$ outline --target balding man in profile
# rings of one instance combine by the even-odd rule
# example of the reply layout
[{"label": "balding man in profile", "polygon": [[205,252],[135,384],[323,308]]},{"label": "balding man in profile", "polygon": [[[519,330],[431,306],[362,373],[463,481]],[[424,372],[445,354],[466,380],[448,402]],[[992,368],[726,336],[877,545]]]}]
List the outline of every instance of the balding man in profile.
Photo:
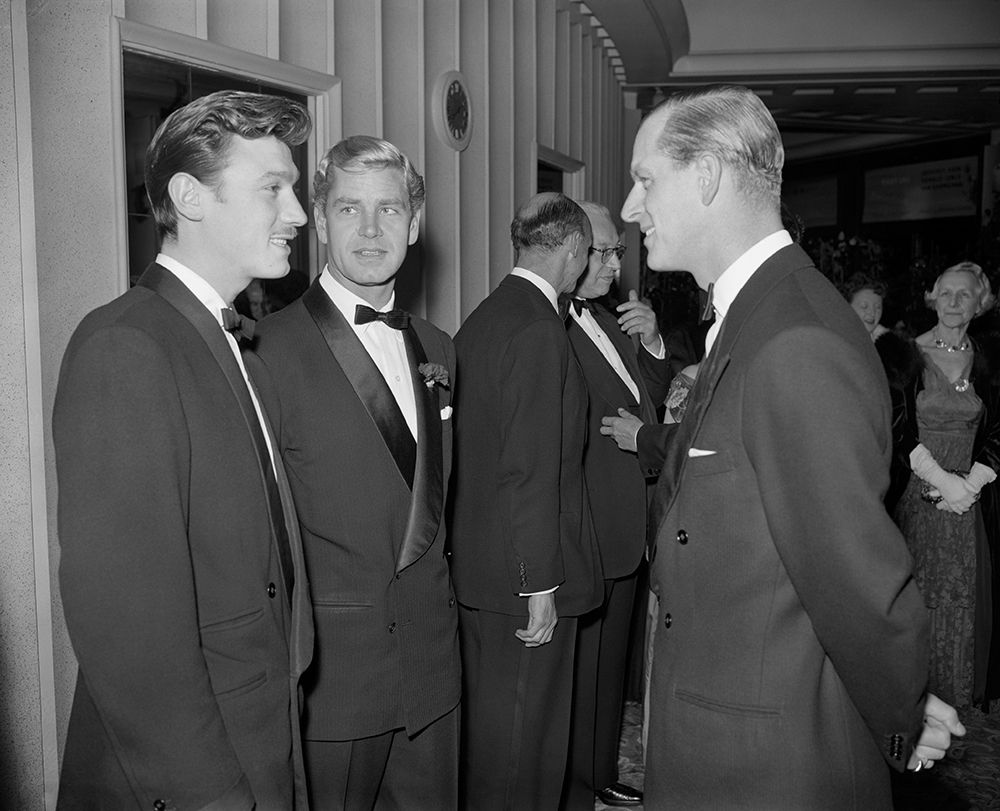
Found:
[{"label": "balding man in profile", "polygon": [[463,377],[455,403],[456,469],[451,537],[453,578],[458,599],[464,676],[461,808],[468,809],[557,809],[568,750],[577,617],[599,606],[603,595],[602,575],[582,474],[587,408],[587,389],[559,314],[558,295],[571,292],[586,266],[593,235],[586,215],[578,205],[561,194],[549,193],[534,196],[517,213],[510,228],[518,265],[467,319],[454,340]]}]

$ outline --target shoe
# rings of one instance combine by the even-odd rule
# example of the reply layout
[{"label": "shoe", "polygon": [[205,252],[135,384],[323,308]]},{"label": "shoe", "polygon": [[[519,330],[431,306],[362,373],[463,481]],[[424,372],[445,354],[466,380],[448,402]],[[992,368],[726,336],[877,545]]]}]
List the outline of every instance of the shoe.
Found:
[{"label": "shoe", "polygon": [[627,807],[639,805],[643,800],[643,793],[639,790],[633,788],[620,782],[617,782],[596,792],[596,797],[603,803],[609,806],[616,807]]}]

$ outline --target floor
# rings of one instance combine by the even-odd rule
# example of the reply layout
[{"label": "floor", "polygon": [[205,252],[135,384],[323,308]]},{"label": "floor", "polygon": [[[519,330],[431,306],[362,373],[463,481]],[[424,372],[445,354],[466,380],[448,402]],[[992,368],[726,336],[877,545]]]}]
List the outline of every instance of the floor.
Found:
[{"label": "floor", "polygon": [[[992,716],[962,714],[967,730],[966,737],[954,743],[947,757],[932,769],[918,774],[909,773],[894,779],[894,811],[1000,811],[1000,713],[994,712]],[[625,711],[619,755],[620,779],[625,783],[641,789],[644,775],[641,738],[641,704],[629,701]],[[609,806],[597,801],[594,811],[613,811]]]}]

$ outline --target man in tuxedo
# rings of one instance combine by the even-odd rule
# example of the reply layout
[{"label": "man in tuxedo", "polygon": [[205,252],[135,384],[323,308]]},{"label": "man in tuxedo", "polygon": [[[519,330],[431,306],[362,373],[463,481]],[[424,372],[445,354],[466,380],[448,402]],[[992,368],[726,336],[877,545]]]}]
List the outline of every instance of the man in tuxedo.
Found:
[{"label": "man in tuxedo", "polygon": [[952,708],[925,692],[928,666],[928,621],[903,540],[881,504],[888,482],[891,441],[888,389],[876,352],[854,312],[782,227],[778,205],[784,149],[768,108],[747,88],[715,87],[674,95],[645,119],[636,137],[630,169],[634,183],[621,215],[642,228],[651,269],[690,271],[703,289],[713,285],[716,316],[686,414],[679,424],[657,485],[651,519],[657,527],[651,579],[660,599],[652,672],[645,792],[647,809],[784,808],[891,809],[889,769],[925,768],[944,755],[951,735],[964,732]]},{"label": "man in tuxedo", "polygon": [[299,300],[261,322],[257,352],[275,386],[263,395],[273,417],[300,518],[317,631],[315,664],[306,677],[305,752],[312,807],[319,809],[456,809],[460,680],[456,609],[444,552],[445,530],[442,518],[451,461],[451,388],[454,384],[454,348],[448,336],[428,322],[395,308],[394,283],[409,246],[417,240],[424,195],[423,179],[396,146],[375,137],[353,136],[333,146],[321,161],[314,180],[314,212],[319,240],[326,246],[327,267]]},{"label": "man in tuxedo", "polygon": [[536,194],[518,210],[510,228],[518,265],[465,321],[454,341],[462,376],[456,403],[456,477],[451,531],[452,567],[460,609],[464,684],[463,703],[462,807],[468,810],[558,808],[567,755],[577,618],[598,606],[602,595],[600,560],[591,522],[581,465],[586,431],[587,389],[559,313],[558,296],[570,292],[586,266],[592,229],[579,205],[559,193]]},{"label": "man in tuxedo", "polygon": [[594,233],[588,266],[571,297],[566,329],[589,394],[588,439],[583,459],[585,481],[603,568],[605,598],[599,608],[579,618],[570,753],[562,807],[593,809],[595,792],[603,803],[614,806],[638,805],[643,793],[618,781],[618,749],[628,646],[639,566],[646,546],[647,482],[634,456],[621,453],[615,444],[600,437],[601,420],[623,408],[645,421],[656,422],[656,406],[664,401],[670,380],[669,364],[653,310],[632,291],[628,300],[618,306],[613,314],[600,303],[617,278],[624,248],[606,207],[590,202],[581,203]]},{"label": "man in tuxedo", "polygon": [[53,425],[59,493],[60,584],[67,625],[80,668],[63,760],[58,808],[215,809],[304,809],[306,798],[298,722],[298,679],[311,657],[313,627],[296,517],[269,423],[248,377],[236,340],[252,332],[229,305],[253,278],[279,278],[288,272],[289,242],[307,219],[293,189],[298,176],[289,148],[304,142],[312,128],[306,109],[288,99],[226,90],[197,100],[170,115],[155,134],[146,154],[146,187],[163,247],[132,290],[87,315],[72,337],[63,361],[55,401]]}]

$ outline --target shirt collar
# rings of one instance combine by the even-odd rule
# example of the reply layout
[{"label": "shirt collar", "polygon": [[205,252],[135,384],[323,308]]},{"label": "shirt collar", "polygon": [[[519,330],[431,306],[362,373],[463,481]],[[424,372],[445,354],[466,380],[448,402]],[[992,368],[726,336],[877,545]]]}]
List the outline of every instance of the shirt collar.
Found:
[{"label": "shirt collar", "polygon": [[712,298],[713,305],[720,320],[725,317],[732,303],[745,285],[760,266],[778,251],[793,242],[787,230],[780,230],[766,237],[755,244],[733,262],[714,283]]},{"label": "shirt collar", "polygon": [[230,308],[230,304],[225,302],[215,288],[195,271],[189,268],[177,260],[163,253],[158,253],[155,262],[175,275],[206,308],[210,311],[221,326],[222,320],[221,309]]},{"label": "shirt collar", "polygon": [[510,275],[522,278],[533,284],[550,302],[557,314],[559,313],[558,296],[555,290],[549,282],[534,272],[521,267],[516,267],[512,270]]},{"label": "shirt collar", "polygon": [[[350,325],[354,326],[355,311],[358,305],[370,307],[369,303],[355,293],[349,290],[332,275],[327,264],[320,277],[320,285],[334,304],[341,312]],[[379,308],[373,308],[380,312],[387,312],[393,309],[395,305],[395,294],[393,290],[387,303]],[[355,330],[371,325],[369,324],[355,326]]]}]

